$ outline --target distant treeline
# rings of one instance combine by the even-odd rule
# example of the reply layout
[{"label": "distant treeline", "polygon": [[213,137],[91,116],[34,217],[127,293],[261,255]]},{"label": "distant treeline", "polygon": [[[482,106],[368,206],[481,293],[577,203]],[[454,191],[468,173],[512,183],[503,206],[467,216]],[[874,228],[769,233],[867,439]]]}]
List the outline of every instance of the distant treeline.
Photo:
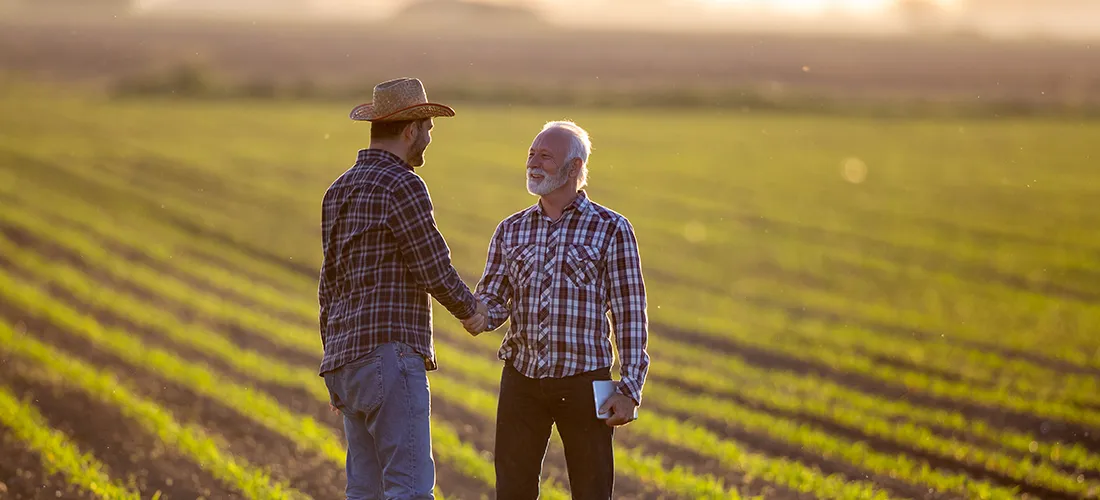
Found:
[{"label": "distant treeline", "polygon": [[[1006,99],[987,99],[980,102],[947,99],[848,97],[828,95],[819,91],[785,90],[781,92],[766,89],[735,87],[714,88],[698,87],[599,88],[580,86],[547,86],[469,82],[433,82],[430,95],[434,100],[519,106],[572,106],[602,108],[688,108],[742,111],[760,111],[893,117],[1013,117],[1044,116],[1100,118],[1100,105],[1063,102],[1047,102]],[[110,86],[112,97],[127,98],[147,96],[199,99],[328,100],[363,100],[372,94],[371,84],[351,85],[321,84],[308,80],[286,82],[264,79],[237,81],[227,79],[200,65],[183,64],[166,71],[120,78]]]}]

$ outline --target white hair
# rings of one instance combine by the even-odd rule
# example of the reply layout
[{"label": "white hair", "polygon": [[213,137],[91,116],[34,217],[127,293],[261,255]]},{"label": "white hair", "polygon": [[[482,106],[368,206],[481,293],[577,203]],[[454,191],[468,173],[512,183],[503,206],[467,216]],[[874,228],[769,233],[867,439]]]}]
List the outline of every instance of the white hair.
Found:
[{"label": "white hair", "polygon": [[578,188],[584,188],[587,184],[588,168],[588,158],[591,153],[592,147],[590,138],[587,131],[572,121],[563,120],[547,122],[542,129],[543,133],[548,130],[555,129],[566,131],[571,137],[569,149],[564,164],[571,162],[575,159],[580,159],[582,163],[580,172],[578,178]]}]

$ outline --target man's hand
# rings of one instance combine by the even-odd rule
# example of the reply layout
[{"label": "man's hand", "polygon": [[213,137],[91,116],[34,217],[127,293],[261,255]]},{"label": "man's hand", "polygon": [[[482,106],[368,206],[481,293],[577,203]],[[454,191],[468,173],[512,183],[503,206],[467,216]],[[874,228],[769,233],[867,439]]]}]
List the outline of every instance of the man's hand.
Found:
[{"label": "man's hand", "polygon": [[336,401],[336,397],[334,393],[330,390],[330,397],[329,408],[331,412],[336,413],[340,413],[340,409],[333,403]]},{"label": "man's hand", "polygon": [[601,414],[609,411],[613,414],[605,421],[608,426],[615,427],[626,424],[634,420],[634,415],[635,405],[632,399],[620,393],[615,393],[607,399],[600,409]]},{"label": "man's hand", "polygon": [[462,321],[464,328],[470,333],[475,336],[485,331],[488,325],[488,311],[487,307],[483,302],[478,300],[475,314],[471,317]]}]

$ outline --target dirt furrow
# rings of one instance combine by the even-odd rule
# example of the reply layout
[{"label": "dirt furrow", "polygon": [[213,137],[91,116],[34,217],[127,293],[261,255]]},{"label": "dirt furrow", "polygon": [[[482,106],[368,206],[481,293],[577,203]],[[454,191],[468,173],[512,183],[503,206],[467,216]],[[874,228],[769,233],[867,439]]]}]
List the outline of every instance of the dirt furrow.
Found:
[{"label": "dirt furrow", "polygon": [[[755,495],[769,494],[769,498],[811,498],[781,485],[773,484],[758,478],[748,478],[743,474],[693,450],[658,441],[648,437],[631,432],[630,426],[618,428],[615,435],[616,447],[640,448],[658,453],[663,456],[663,462],[667,470],[671,470],[674,465],[689,467],[694,474],[709,474],[722,480],[729,487],[737,488],[740,492]],[[641,497],[658,493],[638,479],[625,476],[619,469],[616,479],[616,498],[619,494]],[[491,391],[495,389],[456,373],[454,378]],[[462,346],[450,343],[450,346],[463,352],[465,356],[478,357],[483,355],[475,352],[464,350]],[[560,456],[561,463],[564,468],[564,456]],[[864,476],[854,476],[858,479]]]},{"label": "dirt furrow", "polygon": [[[988,471],[953,460],[943,458],[928,452],[912,448],[905,444],[869,434],[828,418],[803,412],[782,410],[771,407],[764,403],[747,399],[735,394],[725,393],[717,395],[705,388],[688,382],[667,379],[653,376],[653,380],[676,386],[679,391],[691,395],[718,397],[772,416],[811,424],[832,435],[856,442],[864,442],[877,451],[892,454],[902,454],[934,463],[938,461],[947,464],[948,468],[967,470],[968,474],[977,477],[987,476],[996,480],[998,476]],[[999,452],[1016,459],[1028,458],[1032,463],[1040,463],[1044,457],[1006,448],[1000,443],[955,430],[932,425],[926,427],[936,435]],[[1083,474],[1087,478],[1092,478],[1100,473],[1091,471],[1081,472],[1070,466],[1049,464],[1067,474]],[[1001,478],[1011,483],[1011,479]]]},{"label": "dirt furrow", "polygon": [[[175,413],[180,420],[196,423],[221,437],[229,451],[258,466],[268,467],[276,479],[286,480],[294,487],[316,498],[330,498],[341,495],[346,481],[343,468],[314,453],[301,451],[288,439],[253,422],[236,411],[171,381],[165,380],[149,370],[134,367],[112,355],[46,321],[36,318],[0,301],[0,317],[24,324],[41,339],[54,345],[64,346],[69,352],[76,353],[92,363],[119,373],[133,373],[130,381],[141,394],[156,401]],[[273,396],[290,410],[307,414],[330,426],[342,436],[342,421],[303,391],[256,382],[246,374],[239,374],[229,370],[227,363],[192,349],[182,349],[164,342],[159,336],[144,329],[136,328],[127,330],[145,340],[161,344],[179,354],[182,359],[208,365],[222,373],[229,379],[253,385]],[[443,465],[439,470],[440,484],[447,496],[469,494],[472,482]],[[459,422],[444,415],[439,416],[445,420]],[[319,376],[316,383],[324,384]]]},{"label": "dirt furrow", "polygon": [[783,370],[825,378],[870,394],[890,399],[906,400],[911,403],[934,408],[950,408],[970,418],[985,420],[992,425],[1036,434],[1046,440],[1078,443],[1094,452],[1100,452],[1100,434],[1081,425],[1050,419],[1027,413],[988,406],[911,391],[904,387],[853,373],[837,370],[823,363],[796,359],[782,354],[742,344],[735,340],[726,338],[720,339],[699,333],[656,323],[652,329],[678,341],[697,345],[712,351],[735,353],[747,362],[760,368]]},{"label": "dirt furrow", "polygon": [[[331,412],[327,405],[318,401],[301,389],[287,387],[267,382],[251,381],[244,377],[233,377],[239,381],[253,384],[257,389],[272,396],[291,411],[311,417],[335,430],[345,440],[342,417]],[[492,451],[491,441],[486,442],[482,431],[479,427],[466,424],[479,421],[447,404],[438,395],[432,394],[432,420],[446,422],[454,428],[463,443],[471,444],[480,451]],[[480,480],[460,473],[437,458],[436,463],[437,482],[447,498],[478,498],[483,494],[489,494],[490,488]],[[318,383],[323,384],[322,378],[318,377]],[[344,484],[342,478],[339,484]]]},{"label": "dirt furrow", "polygon": [[[26,248],[31,249],[52,261],[62,262],[78,270],[90,279],[150,304],[151,308],[171,312],[181,324],[193,323],[218,331],[224,332],[236,342],[249,345],[253,349],[266,355],[275,355],[280,352],[294,362],[302,364],[319,364],[315,357],[297,352],[283,350],[266,336],[246,328],[235,322],[209,316],[189,306],[172,301],[141,286],[116,276],[106,270],[91,265],[80,256],[52,242],[43,241],[20,229],[0,224],[0,232],[9,239]],[[127,319],[98,307],[84,303],[59,285],[51,283],[46,288],[61,301],[87,314],[94,315],[101,324],[121,327],[129,330],[148,330]],[[17,267],[0,255],[0,266],[23,277],[32,277],[32,272]],[[268,308],[254,308],[261,312],[272,313]],[[164,340],[154,339],[159,346]]]},{"label": "dirt furrow", "polygon": [[[95,500],[96,496],[87,491],[82,491],[68,482],[67,478],[60,474],[50,474],[43,465],[40,454],[30,450],[21,442],[17,441],[12,433],[0,425],[0,498],[15,500],[31,500],[43,498],[63,498],[77,500]],[[0,360],[0,370],[2,370],[6,360]]]},{"label": "dirt furrow", "polygon": [[91,453],[107,467],[110,474],[117,480],[125,481],[132,480],[145,497],[160,491],[165,499],[224,498],[239,498],[239,493],[221,483],[209,472],[166,445],[155,435],[147,431],[125,416],[119,408],[105,403],[52,377],[39,367],[16,356],[9,356],[0,366],[0,376],[18,397],[30,397],[51,426],[68,435],[83,450]]}]

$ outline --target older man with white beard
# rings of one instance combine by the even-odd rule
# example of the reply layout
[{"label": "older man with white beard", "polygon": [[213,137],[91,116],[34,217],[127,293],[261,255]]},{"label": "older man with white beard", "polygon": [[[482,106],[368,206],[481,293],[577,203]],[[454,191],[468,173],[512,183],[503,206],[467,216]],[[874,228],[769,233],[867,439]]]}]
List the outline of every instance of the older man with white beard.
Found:
[{"label": "older man with white beard", "polygon": [[[571,492],[575,499],[611,499],[614,480],[613,429],[633,420],[648,370],[646,294],[634,230],[626,218],[592,201],[585,191],[591,145],[587,131],[571,122],[548,122],[530,146],[527,164],[527,191],[539,197],[538,203],[500,222],[489,246],[487,265],[475,292],[488,307],[487,319],[463,321],[472,333],[496,329],[508,319],[512,321],[498,353],[504,363],[498,403],[495,458],[497,498],[521,500],[538,498],[542,463],[553,424],[557,426],[564,445]],[[611,414],[605,420],[598,417],[592,386],[594,380],[610,380],[613,361],[612,329],[620,360],[620,380],[616,391],[598,411]]]}]

